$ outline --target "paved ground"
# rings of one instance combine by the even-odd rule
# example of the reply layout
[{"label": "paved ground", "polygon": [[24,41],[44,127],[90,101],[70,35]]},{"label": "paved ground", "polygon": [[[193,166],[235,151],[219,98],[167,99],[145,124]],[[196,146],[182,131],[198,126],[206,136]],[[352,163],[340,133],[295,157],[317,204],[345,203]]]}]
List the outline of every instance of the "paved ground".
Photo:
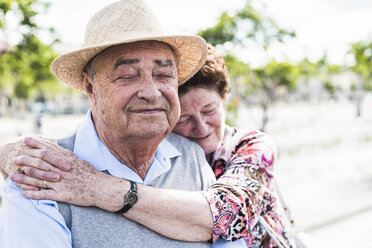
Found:
[{"label": "paved ground", "polygon": [[372,248],[372,206],[369,206],[353,214],[349,214],[341,218],[336,219],[326,225],[315,228],[312,230],[308,231],[312,238],[317,241],[317,247],[322,248],[337,248],[341,247],[360,248]]},{"label": "paved ground", "polygon": [[[276,105],[270,111],[271,119],[268,126],[267,131],[278,147],[278,160],[276,165],[277,177],[283,194],[292,211],[296,221],[306,230],[320,248],[343,248],[372,247],[372,97],[368,96],[363,103],[362,117],[356,118],[354,104],[347,101],[335,103],[324,103],[285,105]],[[259,109],[249,108],[242,111],[238,126],[259,127],[261,113]]]},{"label": "paved ground", "polygon": [[[339,102],[289,105],[281,104],[274,106],[270,111],[270,120],[267,132],[273,139],[278,147],[277,176],[283,194],[287,202],[291,206],[294,217],[297,221],[313,239],[319,248],[347,248],[372,247],[372,121],[372,96],[367,96],[363,104],[362,117],[355,118],[355,106],[347,101]],[[44,116],[42,132],[47,135],[58,136],[73,128],[82,120],[83,116],[68,116]],[[32,116],[27,116],[21,120],[0,118],[0,140],[33,131]],[[239,127],[259,128],[260,112],[258,108],[247,108],[240,111]]]}]

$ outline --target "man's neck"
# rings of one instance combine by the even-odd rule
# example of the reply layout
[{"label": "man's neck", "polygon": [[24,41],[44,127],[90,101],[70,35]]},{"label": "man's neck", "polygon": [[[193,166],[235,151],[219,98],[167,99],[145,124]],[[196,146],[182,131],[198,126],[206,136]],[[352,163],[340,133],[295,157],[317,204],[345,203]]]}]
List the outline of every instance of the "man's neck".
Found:
[{"label": "man's neck", "polygon": [[143,179],[144,179],[152,163],[156,153],[158,146],[160,142],[152,140],[133,139],[117,140],[103,136],[104,137],[100,137],[102,141],[110,151],[117,159],[135,172]]},{"label": "man's neck", "polygon": [[96,125],[96,131],[99,137],[104,144],[117,159],[135,172],[139,176],[144,180],[149,169],[152,163],[156,153],[158,147],[163,138],[164,137],[145,138],[147,139],[136,137],[120,137],[120,135],[115,135],[114,133],[108,132]]}]

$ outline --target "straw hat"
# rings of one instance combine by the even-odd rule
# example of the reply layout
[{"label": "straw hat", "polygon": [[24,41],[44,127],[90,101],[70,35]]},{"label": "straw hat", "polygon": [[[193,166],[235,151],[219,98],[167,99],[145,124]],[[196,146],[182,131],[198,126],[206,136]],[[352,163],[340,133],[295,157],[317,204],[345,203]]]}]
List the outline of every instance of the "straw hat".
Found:
[{"label": "straw hat", "polygon": [[163,34],[158,21],[146,5],[143,0],[122,0],[109,5],[98,12],[90,19],[86,29],[85,40],[82,48],[57,57],[51,64],[51,72],[58,78],[76,89],[83,91],[82,76],[82,72],[87,63],[96,55],[108,47],[115,45],[139,41],[152,40],[164,42],[170,45],[175,50],[177,63],[179,85],[183,84],[201,68],[205,61],[207,54],[207,49],[206,42],[200,36],[169,35]]}]

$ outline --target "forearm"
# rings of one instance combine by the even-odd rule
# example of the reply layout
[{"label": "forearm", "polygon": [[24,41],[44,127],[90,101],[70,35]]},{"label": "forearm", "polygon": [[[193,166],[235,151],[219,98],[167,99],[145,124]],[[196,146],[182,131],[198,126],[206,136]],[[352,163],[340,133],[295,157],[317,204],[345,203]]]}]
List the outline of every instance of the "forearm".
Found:
[{"label": "forearm", "polygon": [[208,202],[200,192],[193,192],[173,190],[167,190],[150,187],[139,187],[139,200],[135,207],[129,211],[125,216],[148,227],[153,230],[167,237],[174,239],[186,241],[206,241],[211,239],[213,224],[212,216]]},{"label": "forearm", "polygon": [[[200,192],[194,192],[175,190],[162,189],[148,186],[138,185],[138,201],[124,216],[147,227],[160,234],[169,238],[184,241],[206,241],[211,239],[213,224],[212,216],[208,202]],[[128,181],[118,178],[112,179],[108,182],[104,184],[106,193],[102,192],[104,196],[100,197],[107,200],[99,200],[98,207],[114,212],[120,209],[124,204],[124,196],[129,190],[130,185]]]},{"label": "forearm", "polygon": [[[19,184],[25,184],[43,188],[43,179],[48,181],[48,190],[35,191],[31,190],[25,190],[22,195],[34,199],[51,199],[81,206],[95,206],[110,212],[116,212],[124,206],[124,196],[129,191],[130,183],[126,180],[103,173],[97,170],[84,160],[80,160],[53,144],[47,143],[34,139],[25,139],[26,144],[33,148],[23,152],[24,156],[16,163],[18,167],[27,167],[24,173],[17,173],[11,176],[12,180]],[[125,216],[167,237],[180,240],[191,241],[210,240],[213,226],[212,216],[208,202],[200,192],[189,192],[154,188],[147,186],[138,185],[138,202],[127,212]],[[56,170],[59,174],[61,180],[53,182],[44,175],[44,170],[33,170],[34,174],[30,173],[32,169],[43,164],[50,171]],[[62,162],[71,162],[71,171],[60,170],[51,166]],[[37,171],[44,176],[35,176]],[[58,164],[59,169],[63,167]]]},{"label": "forearm", "polygon": [[8,175],[5,170],[6,169],[6,165],[8,161],[9,149],[10,144],[5,144],[5,143],[0,145],[0,171],[4,179],[5,180],[8,176]]},{"label": "forearm", "polygon": [[4,179],[5,180],[8,176],[4,170],[5,165],[7,160],[7,153],[5,151],[5,145],[0,145],[0,171]]},{"label": "forearm", "polygon": [[275,208],[275,197],[273,193],[272,183],[274,174],[272,172],[275,159],[275,148],[266,135],[256,132],[242,132],[235,135],[231,141],[232,153],[227,158],[227,165],[223,174],[218,178],[217,182],[203,193],[210,203],[214,223],[213,232],[213,240],[220,238],[228,240],[233,240],[245,237],[250,237],[244,241],[252,242],[250,233],[256,226],[260,215]]},{"label": "forearm", "polygon": [[8,176],[0,167],[0,171],[4,179],[5,180]]}]

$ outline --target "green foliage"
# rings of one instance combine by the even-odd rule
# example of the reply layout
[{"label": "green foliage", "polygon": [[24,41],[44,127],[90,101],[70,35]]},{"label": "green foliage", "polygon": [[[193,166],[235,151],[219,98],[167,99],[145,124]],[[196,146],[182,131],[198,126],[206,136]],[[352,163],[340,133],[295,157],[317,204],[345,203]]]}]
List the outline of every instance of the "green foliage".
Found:
[{"label": "green foliage", "polygon": [[224,12],[220,17],[218,23],[213,27],[198,32],[198,35],[204,37],[207,42],[215,46],[219,44],[222,44],[226,42],[234,40],[235,36],[236,28],[237,30],[236,24],[235,17],[232,17],[227,14],[227,12]]},{"label": "green foliage", "polygon": [[231,42],[234,44],[243,44],[248,40],[253,41],[266,50],[273,42],[283,42],[286,37],[295,37],[295,32],[286,30],[280,27],[270,18],[265,16],[254,8],[253,7],[251,1],[247,1],[247,2],[243,9],[239,10],[235,14],[231,16],[226,12],[222,13],[217,23],[214,27],[208,28],[199,32],[198,35],[202,36],[209,43],[216,46],[217,45]]},{"label": "green foliage", "polygon": [[11,6],[11,5],[14,0],[2,0],[0,3],[0,28],[3,28],[5,23],[4,20],[5,17],[8,11],[10,10]]},{"label": "green foliage", "polygon": [[341,72],[341,66],[339,65],[331,64],[327,64],[327,69],[330,75],[331,74],[336,74]]},{"label": "green foliage", "polygon": [[367,90],[372,90],[372,42],[364,41],[358,41],[360,42],[353,43],[349,52],[354,56],[355,63],[351,68],[352,70],[361,76],[364,80],[364,89]]},{"label": "green foliage", "polygon": [[30,98],[32,92],[40,92],[47,94],[52,90],[60,90],[60,85],[57,79],[52,75],[49,68],[51,63],[56,56],[56,54],[51,50],[50,46],[44,44],[35,36],[31,34],[25,36],[21,43],[16,46],[15,49],[10,52],[10,57],[8,61],[9,65],[12,69],[12,73],[14,76],[14,96],[26,99]]},{"label": "green foliage", "polygon": [[235,120],[236,120],[238,116],[238,111],[239,99],[238,97],[234,97],[228,101],[225,107],[226,111],[226,124],[231,125],[229,126],[234,126],[235,124]]},{"label": "green foliage", "polygon": [[300,76],[306,79],[308,79],[316,74],[317,74],[317,68],[316,64],[309,61],[308,58],[305,58],[299,62],[298,65],[298,69]]},{"label": "green foliage", "polygon": [[327,81],[323,83],[323,86],[330,95],[333,96],[335,94],[336,90],[335,86],[331,83],[331,82]]},{"label": "green foliage", "polygon": [[[250,83],[252,88],[260,89],[262,93],[262,100],[261,104],[270,104],[278,98],[277,92],[279,88],[287,90],[292,90],[296,89],[297,85],[297,80],[299,73],[298,67],[295,66],[287,62],[278,62],[273,59],[266,65],[262,67],[258,68],[252,70],[252,75]],[[256,93],[253,90],[252,93]],[[250,94],[247,91],[246,94]]]},{"label": "green foliage", "polygon": [[313,64],[315,69],[314,73],[312,76],[315,78],[319,79],[322,83],[323,88],[328,92],[331,97],[335,96],[336,91],[336,87],[332,81],[331,76],[341,72],[342,71],[342,67],[338,65],[333,64],[329,64],[327,55],[325,55],[319,60]]},{"label": "green foliage", "polygon": [[242,79],[243,82],[238,83],[240,84],[242,84],[246,83],[245,79],[247,79],[246,75],[247,76],[249,72],[249,68],[247,64],[246,64],[240,60],[235,56],[231,54],[228,54],[224,56],[224,60],[226,64],[229,69],[229,76],[232,80],[236,82],[236,84],[239,79]]},{"label": "green foliage", "polygon": [[264,73],[263,78],[270,78],[275,86],[283,86],[291,90],[295,89],[296,87],[296,81],[298,74],[297,68],[291,64],[287,62],[281,62],[279,63],[273,59],[268,63],[264,69]]},{"label": "green foliage", "polygon": [[6,17],[9,12],[13,12],[19,19],[19,26],[24,27],[28,29],[38,29],[38,25],[34,22],[34,17],[39,14],[38,10],[39,11],[47,8],[50,4],[42,2],[39,0],[2,0],[0,4],[0,27],[6,27]]},{"label": "green foliage", "polygon": [[[18,17],[18,29],[24,30],[20,42],[0,55],[0,88],[8,88],[12,89],[12,96],[23,99],[29,99],[37,92],[45,96],[50,96],[57,91],[61,91],[61,86],[58,81],[51,73],[49,68],[52,61],[57,55],[52,49],[50,44],[43,44],[37,37],[37,32],[44,29],[35,24],[34,17],[40,13],[37,11],[46,11],[48,4],[37,0],[7,0],[0,4],[0,18],[3,29],[6,33],[6,15],[12,12]],[[47,28],[51,37],[54,37],[53,28]]]}]

